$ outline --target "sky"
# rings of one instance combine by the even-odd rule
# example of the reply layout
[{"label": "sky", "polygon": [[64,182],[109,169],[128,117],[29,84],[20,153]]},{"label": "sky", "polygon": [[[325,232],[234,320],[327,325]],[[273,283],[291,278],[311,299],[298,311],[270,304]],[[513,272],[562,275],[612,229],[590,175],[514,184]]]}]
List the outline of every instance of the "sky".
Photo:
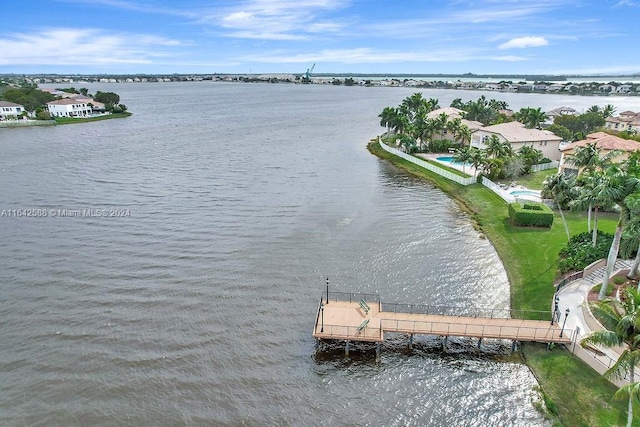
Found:
[{"label": "sky", "polygon": [[313,73],[362,74],[552,74],[611,75],[640,73],[640,0],[527,0],[235,0],[4,0],[1,7],[0,46],[0,73],[95,74],[257,74],[280,73],[302,74],[314,64]]}]

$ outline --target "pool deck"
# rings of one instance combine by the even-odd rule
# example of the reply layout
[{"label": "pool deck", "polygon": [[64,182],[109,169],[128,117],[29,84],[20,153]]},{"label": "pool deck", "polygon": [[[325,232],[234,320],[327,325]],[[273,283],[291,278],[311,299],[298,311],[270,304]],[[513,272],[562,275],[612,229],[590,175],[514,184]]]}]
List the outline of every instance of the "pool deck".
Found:
[{"label": "pool deck", "polygon": [[[520,185],[516,185],[512,184],[508,185],[496,183],[502,187],[500,191],[504,194],[503,199],[508,200],[512,198],[515,200],[521,200],[541,202],[540,192],[528,188]],[[468,174],[471,176],[475,176],[476,172],[475,168],[469,165],[463,167],[461,164],[443,161],[438,160],[438,157],[451,157],[453,154],[445,153],[417,153],[416,156],[425,159],[434,161]],[[523,191],[536,192],[538,196],[527,194],[514,195],[510,193],[513,191]]]},{"label": "pool deck", "polygon": [[447,166],[458,170],[468,174],[471,176],[475,176],[477,170],[473,166],[469,165],[464,166],[464,167],[460,164],[449,162],[445,162],[437,160],[438,157],[450,157],[453,155],[449,153],[416,153],[415,156],[425,159],[435,161]]}]

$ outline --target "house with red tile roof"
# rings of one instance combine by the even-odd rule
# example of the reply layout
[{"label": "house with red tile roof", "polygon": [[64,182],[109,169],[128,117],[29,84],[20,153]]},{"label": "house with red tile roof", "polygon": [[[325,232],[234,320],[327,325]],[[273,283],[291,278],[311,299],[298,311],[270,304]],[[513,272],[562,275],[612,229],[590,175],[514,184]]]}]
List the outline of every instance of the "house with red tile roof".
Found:
[{"label": "house with red tile roof", "polygon": [[558,171],[561,173],[578,175],[580,168],[571,164],[569,159],[574,155],[577,148],[586,146],[588,144],[595,144],[595,146],[600,152],[601,157],[613,151],[621,152],[611,160],[615,162],[619,163],[627,159],[631,153],[640,150],[640,143],[636,141],[622,138],[602,132],[598,132],[587,135],[586,139],[574,142],[565,146],[561,150],[562,155]]}]

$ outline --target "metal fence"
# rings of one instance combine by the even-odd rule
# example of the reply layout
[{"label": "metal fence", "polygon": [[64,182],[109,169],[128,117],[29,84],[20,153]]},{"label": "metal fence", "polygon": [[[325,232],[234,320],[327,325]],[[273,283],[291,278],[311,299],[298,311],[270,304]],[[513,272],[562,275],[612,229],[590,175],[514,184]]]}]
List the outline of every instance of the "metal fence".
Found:
[{"label": "metal fence", "polygon": [[383,302],[381,305],[381,311],[386,312],[397,313],[435,315],[480,318],[505,318],[536,320],[546,320],[550,321],[552,315],[551,311],[517,310],[507,308],[503,309],[477,307],[469,305],[467,306],[452,306],[394,303],[389,303]]}]

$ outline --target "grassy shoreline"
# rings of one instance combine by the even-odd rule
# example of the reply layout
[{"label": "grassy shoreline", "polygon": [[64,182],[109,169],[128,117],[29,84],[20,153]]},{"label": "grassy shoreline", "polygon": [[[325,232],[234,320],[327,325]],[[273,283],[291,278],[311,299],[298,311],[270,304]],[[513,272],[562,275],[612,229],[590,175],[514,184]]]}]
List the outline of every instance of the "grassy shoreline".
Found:
[{"label": "grassy shoreline", "polygon": [[[505,268],[509,280],[511,292],[511,308],[519,310],[550,310],[554,291],[553,282],[556,277],[558,252],[566,242],[566,236],[562,222],[558,214],[551,229],[522,228],[512,226],[508,221],[506,203],[490,190],[479,184],[463,187],[383,150],[374,139],[367,146],[371,153],[388,161],[414,175],[428,180],[452,198],[471,218],[475,228],[484,234],[492,243]],[[613,401],[612,396],[616,388],[580,360],[565,350],[557,347],[548,352],[546,345],[528,344],[522,346],[523,358],[539,382],[547,407],[546,415],[551,419],[554,425],[579,426],[605,426],[626,425],[626,401]],[[569,230],[572,235],[586,230],[586,219],[583,213],[566,213]],[[613,233],[617,217],[604,215],[599,218],[599,229]],[[640,425],[640,417],[634,417],[634,425]]]},{"label": "grassy shoreline", "polygon": [[55,118],[55,124],[58,125],[80,123],[82,123],[98,121],[128,117],[133,114],[129,112],[125,112],[123,113],[115,113],[107,115],[98,116],[92,117],[59,117]]}]

